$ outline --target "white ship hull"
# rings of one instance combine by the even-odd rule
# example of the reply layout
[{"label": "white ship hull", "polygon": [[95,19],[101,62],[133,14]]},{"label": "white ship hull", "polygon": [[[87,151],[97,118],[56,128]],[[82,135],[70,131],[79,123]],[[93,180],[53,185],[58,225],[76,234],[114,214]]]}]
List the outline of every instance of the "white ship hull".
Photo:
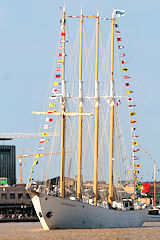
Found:
[{"label": "white ship hull", "polygon": [[36,211],[38,217],[41,223],[43,228],[47,230],[51,229],[60,228],[66,228],[68,229],[73,228],[77,229],[99,228],[120,228],[137,227],[141,227],[146,219],[148,212],[148,208],[139,210],[129,211],[120,211],[111,209],[107,209],[100,207],[95,206],[78,201],[74,201],[69,199],[64,199],[57,197],[44,194],[37,195],[31,194],[32,201]]}]

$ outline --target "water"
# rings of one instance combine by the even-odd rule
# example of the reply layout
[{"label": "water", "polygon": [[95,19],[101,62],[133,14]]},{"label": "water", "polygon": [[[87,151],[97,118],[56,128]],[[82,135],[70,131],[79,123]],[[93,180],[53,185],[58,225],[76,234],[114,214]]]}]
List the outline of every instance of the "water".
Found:
[{"label": "water", "polygon": [[121,239],[126,240],[130,240],[135,239],[133,240],[148,239],[156,240],[160,239],[160,222],[152,222],[144,223],[144,226],[140,228],[128,228],[122,229],[118,228],[114,229],[93,229],[81,230],[77,229],[71,230],[54,230],[46,231],[41,229],[41,226],[39,222],[35,223],[0,223],[0,240],[8,240],[12,239],[17,240],[51,240],[55,239],[57,240],[61,239],[66,240],[73,240],[71,239],[80,240],[94,240],[92,239],[99,240],[107,239],[117,240]]}]

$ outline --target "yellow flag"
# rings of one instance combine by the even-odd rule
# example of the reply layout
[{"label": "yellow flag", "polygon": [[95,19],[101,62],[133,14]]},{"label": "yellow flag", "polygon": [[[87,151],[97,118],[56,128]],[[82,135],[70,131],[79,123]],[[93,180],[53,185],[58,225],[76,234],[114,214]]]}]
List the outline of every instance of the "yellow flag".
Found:
[{"label": "yellow flag", "polygon": [[142,165],[136,164],[134,164],[134,167],[142,167]]},{"label": "yellow flag", "polygon": [[49,134],[44,132],[43,131],[42,136],[49,136]]},{"label": "yellow flag", "polygon": [[135,179],[136,180],[138,180],[137,176]]},{"label": "yellow flag", "polygon": [[30,176],[29,179],[31,182],[33,180]]},{"label": "yellow flag", "polygon": [[131,116],[135,116],[135,112],[130,112],[129,115]]},{"label": "yellow flag", "polygon": [[37,154],[36,153],[35,158],[39,158],[39,154]]},{"label": "yellow flag", "polygon": [[54,82],[54,85],[59,85],[59,82]]},{"label": "yellow flag", "polygon": [[124,72],[128,71],[128,68],[123,68],[123,70]]},{"label": "yellow flag", "polygon": [[135,120],[130,120],[131,123],[137,123],[137,121]]},{"label": "yellow flag", "polygon": [[55,107],[55,103],[49,103],[49,107]]},{"label": "yellow flag", "polygon": [[138,145],[138,142],[134,141],[133,140],[132,145]]},{"label": "yellow flag", "polygon": [[140,172],[136,170],[134,171],[136,175],[137,174]]},{"label": "yellow flag", "polygon": [[128,94],[133,93],[133,91],[127,90],[126,93]]},{"label": "yellow flag", "polygon": [[44,156],[44,154],[39,154],[39,156]]},{"label": "yellow flag", "polygon": [[31,173],[33,173],[33,169],[31,169]]},{"label": "yellow flag", "polygon": [[[55,113],[57,111],[55,110],[48,110],[48,113]],[[46,135],[45,134],[45,136],[46,136]]]},{"label": "yellow flag", "polygon": [[39,164],[38,163],[38,161],[34,161],[33,165]]}]

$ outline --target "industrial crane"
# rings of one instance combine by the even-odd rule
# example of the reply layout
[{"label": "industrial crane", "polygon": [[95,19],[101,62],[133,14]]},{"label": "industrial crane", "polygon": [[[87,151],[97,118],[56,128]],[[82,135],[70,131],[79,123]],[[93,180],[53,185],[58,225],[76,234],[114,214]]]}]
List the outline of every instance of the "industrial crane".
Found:
[{"label": "industrial crane", "polygon": [[[23,149],[22,153],[19,157],[18,155],[16,159],[19,159],[19,184],[22,184],[22,158],[25,157],[23,158],[29,157],[37,155],[29,150],[25,149]],[[60,154],[60,152],[54,152],[48,153],[44,152],[43,155],[49,155],[56,154]],[[24,151],[27,151],[31,153],[32,154],[24,154]]]},{"label": "industrial crane", "polygon": [[[37,137],[41,137],[42,135],[42,133],[0,133],[0,139],[1,141],[12,140],[16,138],[16,139],[19,138],[24,138]],[[25,157],[34,156],[33,152],[30,151],[26,149],[23,149],[22,154],[16,158],[19,159],[19,183],[22,184],[22,157]],[[49,133],[50,138],[51,137],[55,137],[61,135],[58,133]],[[31,154],[24,155],[24,152],[25,150],[31,153]]]},{"label": "industrial crane", "polygon": [[[33,156],[37,155],[29,150],[25,149],[23,149],[22,153],[19,157],[18,155],[16,159],[19,159],[19,184],[22,184],[22,159],[24,156],[24,158],[32,156]],[[45,152],[49,149],[45,149],[47,150],[43,153],[44,157],[45,155],[60,154],[62,153],[60,152],[53,152],[49,153]],[[68,150],[70,151],[66,151],[66,153],[69,153],[74,151],[72,150]],[[24,151],[26,151],[30,153],[32,154],[24,154]]]},{"label": "industrial crane", "polygon": [[[0,133],[0,140],[11,140],[15,138],[22,138],[37,137],[41,137],[42,135],[42,133]],[[49,136],[52,137],[60,136],[60,133],[49,133]]]},{"label": "industrial crane", "polygon": [[[41,137],[42,135],[42,133],[0,133],[0,140],[3,141],[8,140],[12,140],[16,138],[24,138],[37,137]],[[21,155],[16,158],[17,159],[19,159],[19,183],[22,184],[22,159],[24,156],[24,158],[32,156],[35,156],[36,154],[32,152],[31,151],[24,148]],[[55,133],[51,132],[53,133],[49,133],[49,137],[53,137],[60,136],[60,133],[59,132]],[[45,152],[49,149],[45,149],[47,150],[43,153],[43,155],[60,154],[60,152],[55,152],[47,153]],[[73,150],[69,150],[71,151],[66,151],[66,153],[73,152]],[[29,152],[29,154],[24,154],[24,150],[25,151]]]}]

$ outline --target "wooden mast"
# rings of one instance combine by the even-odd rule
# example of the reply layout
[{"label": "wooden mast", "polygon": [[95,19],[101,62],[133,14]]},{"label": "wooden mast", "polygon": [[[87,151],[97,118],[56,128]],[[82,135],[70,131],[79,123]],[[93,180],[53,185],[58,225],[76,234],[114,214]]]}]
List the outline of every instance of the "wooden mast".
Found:
[{"label": "wooden mast", "polygon": [[96,65],[95,82],[95,137],[94,154],[94,192],[95,196],[94,201],[94,205],[97,205],[97,199],[98,191],[97,185],[98,176],[97,178],[98,166],[98,132],[99,114],[99,94],[98,77],[98,64],[99,46],[99,11],[97,8],[97,13],[96,30]]},{"label": "wooden mast", "polygon": [[[82,173],[81,175],[82,163],[82,115],[79,115],[79,121],[78,138],[78,167],[77,184],[77,198],[81,198],[81,179]],[[82,75],[82,47],[83,27],[83,17],[82,10],[81,8],[80,25],[80,48],[79,65],[79,113],[82,113],[83,97],[83,92]]]},{"label": "wooden mast", "polygon": [[109,192],[108,201],[111,205],[112,207],[113,195],[113,144],[114,126],[114,82],[113,77],[114,53],[114,19],[114,11],[112,14],[112,31],[111,48],[111,73],[110,90],[110,102],[111,106],[110,117],[110,148],[109,165]]},{"label": "wooden mast", "polygon": [[156,208],[156,162],[154,159],[154,208]]},{"label": "wooden mast", "polygon": [[[62,115],[61,120],[61,168],[60,185],[60,193],[62,198],[64,198],[64,180],[65,162],[65,115]],[[62,34],[63,32],[62,41],[62,90],[61,107],[61,111],[64,112],[65,112],[65,96],[66,98],[65,89],[65,8],[63,8],[62,26]]]}]

